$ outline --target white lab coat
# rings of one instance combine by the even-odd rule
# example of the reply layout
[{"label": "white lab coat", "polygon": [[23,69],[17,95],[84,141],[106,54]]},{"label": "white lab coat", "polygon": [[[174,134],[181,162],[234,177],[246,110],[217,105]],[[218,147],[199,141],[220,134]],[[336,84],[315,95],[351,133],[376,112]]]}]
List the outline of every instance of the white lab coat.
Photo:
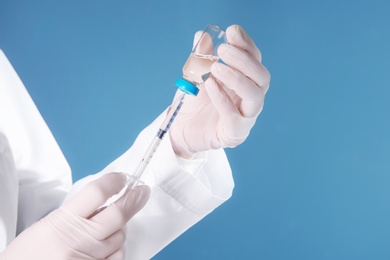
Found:
[{"label": "white lab coat", "polygon": [[[22,231],[54,209],[59,207],[66,197],[72,196],[88,182],[107,172],[131,172],[136,166],[163,119],[163,114],[140,134],[130,149],[99,173],[80,180],[72,185],[70,167],[51,133],[18,76],[0,49],[0,252]],[[216,208],[230,197],[234,186],[230,168],[223,150],[211,151],[201,154],[193,160],[184,160],[176,157],[171,147],[168,135],[160,146],[142,179],[152,190],[150,199],[145,207],[128,223],[126,259],[149,259],[182,233]]]}]

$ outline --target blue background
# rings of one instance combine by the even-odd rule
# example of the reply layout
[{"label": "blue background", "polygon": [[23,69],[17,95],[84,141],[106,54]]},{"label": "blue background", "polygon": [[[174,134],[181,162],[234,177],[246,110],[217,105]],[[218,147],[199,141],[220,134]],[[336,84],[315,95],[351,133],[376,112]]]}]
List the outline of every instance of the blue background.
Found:
[{"label": "blue background", "polygon": [[193,1],[22,1],[0,0],[0,46],[15,67],[63,150],[72,168],[75,180],[100,170],[129,147],[138,133],[169,105],[175,91],[174,83],[191,49],[193,34],[210,22],[225,27],[235,23],[242,25],[254,39],[263,53],[263,62],[272,74],[271,87],[267,95],[265,108],[247,141],[237,148],[227,150],[236,181],[234,197],[163,250],[155,259],[390,259],[390,119],[389,61],[390,57],[390,1],[289,0]]}]

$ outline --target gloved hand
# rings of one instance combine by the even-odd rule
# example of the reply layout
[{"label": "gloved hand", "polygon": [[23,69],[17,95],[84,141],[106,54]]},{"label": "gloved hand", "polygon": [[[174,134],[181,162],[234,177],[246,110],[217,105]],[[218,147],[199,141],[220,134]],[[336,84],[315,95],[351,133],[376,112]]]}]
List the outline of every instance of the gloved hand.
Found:
[{"label": "gloved hand", "polygon": [[74,197],[62,206],[31,226],[19,235],[6,249],[0,256],[0,259],[14,260],[25,259],[35,260],[54,259],[58,260],[65,259],[124,259],[125,253],[126,223],[133,216],[146,204],[150,194],[150,189],[146,186],[139,186],[132,190],[127,191],[120,199],[92,217],[89,217],[112,196],[116,194],[124,187],[126,180],[125,175],[120,173],[109,173],[87,185]]},{"label": "gloved hand", "polygon": [[[261,53],[249,35],[239,25],[233,25],[226,29],[226,36],[230,45],[224,44],[218,48],[218,54],[220,58],[226,65],[216,62],[211,67],[211,76],[200,88],[198,96],[186,96],[184,103],[170,130],[170,135],[173,148],[176,154],[184,158],[190,158],[197,153],[208,150],[229,147],[234,147],[242,143],[247,137],[263,107],[265,95],[268,89],[270,81],[270,74],[261,62]],[[195,35],[195,43],[199,36]],[[176,96],[180,94],[179,89]]]}]

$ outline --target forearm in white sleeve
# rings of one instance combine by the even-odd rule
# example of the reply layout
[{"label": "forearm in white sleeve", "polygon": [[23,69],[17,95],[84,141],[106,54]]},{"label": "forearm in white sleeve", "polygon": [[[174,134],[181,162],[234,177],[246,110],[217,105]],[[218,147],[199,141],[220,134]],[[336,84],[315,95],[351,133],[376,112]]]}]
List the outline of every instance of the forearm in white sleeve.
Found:
[{"label": "forearm in white sleeve", "polygon": [[[152,191],[150,199],[146,205],[128,224],[127,241],[127,252],[126,259],[149,259],[185,231],[219,206],[231,196],[234,185],[230,167],[225,154],[223,150],[211,151],[202,154],[192,160],[185,160],[177,158],[173,151],[168,135],[161,144],[141,179],[146,184],[150,186]],[[132,173],[141,159],[144,152],[155,135],[163,119],[163,114],[139,135],[132,147],[116,160],[108,166],[99,174],[85,178],[76,183],[74,192],[78,190],[88,182],[107,172],[121,172]]]},{"label": "forearm in white sleeve", "polygon": [[19,184],[19,193],[18,210],[18,233],[60,205],[70,188],[71,184],[71,175],[69,166],[55,140],[35,105],[24,86],[22,82],[2,51],[0,49],[0,131],[8,140],[14,159],[16,178]]}]

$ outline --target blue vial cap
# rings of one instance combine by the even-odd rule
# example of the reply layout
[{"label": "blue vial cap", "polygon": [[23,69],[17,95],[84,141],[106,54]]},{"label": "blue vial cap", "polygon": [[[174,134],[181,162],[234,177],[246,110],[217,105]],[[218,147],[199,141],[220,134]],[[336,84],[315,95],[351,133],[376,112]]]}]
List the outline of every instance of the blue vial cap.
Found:
[{"label": "blue vial cap", "polygon": [[193,84],[186,80],[182,78],[179,78],[176,82],[175,84],[179,89],[187,94],[191,94],[192,95],[197,96],[198,92],[199,92],[199,88],[197,87]]}]

